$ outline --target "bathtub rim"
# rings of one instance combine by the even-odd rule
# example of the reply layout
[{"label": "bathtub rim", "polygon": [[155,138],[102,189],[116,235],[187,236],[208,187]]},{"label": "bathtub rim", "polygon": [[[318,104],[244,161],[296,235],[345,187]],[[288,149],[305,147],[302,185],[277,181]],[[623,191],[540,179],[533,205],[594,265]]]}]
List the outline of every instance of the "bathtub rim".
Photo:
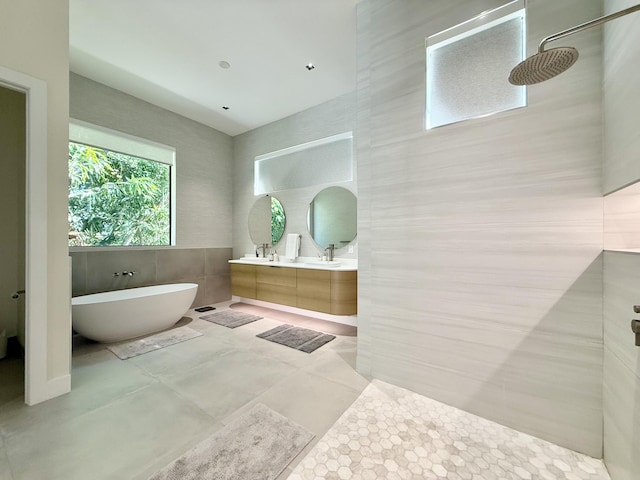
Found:
[{"label": "bathtub rim", "polygon": [[179,283],[161,284],[127,288],[109,291],[76,296],[72,298],[72,306],[79,306],[113,302],[134,299],[144,297],[151,297],[190,289],[200,286],[196,283],[188,283]]}]

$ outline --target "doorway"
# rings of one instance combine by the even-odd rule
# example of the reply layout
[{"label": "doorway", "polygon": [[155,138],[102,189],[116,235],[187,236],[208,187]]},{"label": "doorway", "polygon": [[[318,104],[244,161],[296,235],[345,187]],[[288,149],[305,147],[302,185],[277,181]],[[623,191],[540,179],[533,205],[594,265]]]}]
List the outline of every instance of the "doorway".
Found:
[{"label": "doorway", "polygon": [[[19,295],[19,301],[24,301],[24,308],[16,307],[19,311],[24,311],[24,395],[25,403],[32,405],[65,393],[70,392],[71,380],[69,372],[49,379],[48,364],[52,351],[48,342],[48,317],[47,313],[48,291],[48,225],[47,178],[48,172],[47,149],[47,86],[44,81],[0,66],[0,88],[20,93],[24,98],[24,127],[26,139],[24,146],[24,204],[23,227],[24,263],[23,268],[19,269],[24,275],[24,289],[26,293]],[[16,324],[16,336],[19,328]],[[1,296],[7,292],[0,292]]]},{"label": "doorway", "polygon": [[2,159],[2,174],[0,178],[0,219],[2,230],[0,237],[0,263],[2,270],[0,277],[0,358],[0,405],[20,397],[24,398],[25,373],[24,362],[25,332],[25,306],[24,302],[25,280],[25,233],[26,159],[26,93],[4,87],[0,87],[0,159]]}]

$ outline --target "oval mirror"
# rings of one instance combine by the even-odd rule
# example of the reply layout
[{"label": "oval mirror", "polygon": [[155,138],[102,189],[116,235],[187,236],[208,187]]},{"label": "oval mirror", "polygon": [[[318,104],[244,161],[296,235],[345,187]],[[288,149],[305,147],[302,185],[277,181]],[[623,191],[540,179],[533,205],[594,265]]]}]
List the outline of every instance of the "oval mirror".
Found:
[{"label": "oval mirror", "polygon": [[284,232],[286,220],[285,213],[282,204],[277,198],[268,195],[256,200],[249,213],[248,224],[250,238],[254,244],[259,245],[265,244],[276,245],[282,237]]},{"label": "oval mirror", "polygon": [[312,238],[320,247],[325,248],[330,244],[334,244],[336,248],[343,248],[356,238],[357,230],[357,200],[354,194],[345,188],[336,186],[326,188],[317,194],[310,204],[307,216],[307,228]]}]

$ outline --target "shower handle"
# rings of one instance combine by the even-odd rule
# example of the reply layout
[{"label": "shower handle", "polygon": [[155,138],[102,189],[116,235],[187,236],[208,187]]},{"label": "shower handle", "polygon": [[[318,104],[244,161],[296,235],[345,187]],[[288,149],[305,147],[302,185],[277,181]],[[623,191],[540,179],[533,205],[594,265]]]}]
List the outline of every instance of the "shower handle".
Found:
[{"label": "shower handle", "polygon": [[640,346],[640,320],[634,319],[632,320],[631,321],[631,327],[632,331],[635,335],[635,344],[636,346]]}]

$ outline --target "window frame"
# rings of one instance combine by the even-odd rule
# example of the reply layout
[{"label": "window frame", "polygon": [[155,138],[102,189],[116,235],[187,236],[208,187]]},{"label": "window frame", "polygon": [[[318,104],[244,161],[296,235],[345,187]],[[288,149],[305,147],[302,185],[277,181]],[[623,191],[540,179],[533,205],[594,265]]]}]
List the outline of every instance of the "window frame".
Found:
[{"label": "window frame", "polygon": [[167,145],[119,131],[71,118],[69,122],[69,142],[77,143],[159,163],[169,165],[170,189],[170,204],[169,219],[170,237],[168,245],[120,245],[98,246],[72,246],[68,248],[78,251],[84,249],[129,249],[164,248],[176,246],[176,186],[177,182],[176,149]]}]

